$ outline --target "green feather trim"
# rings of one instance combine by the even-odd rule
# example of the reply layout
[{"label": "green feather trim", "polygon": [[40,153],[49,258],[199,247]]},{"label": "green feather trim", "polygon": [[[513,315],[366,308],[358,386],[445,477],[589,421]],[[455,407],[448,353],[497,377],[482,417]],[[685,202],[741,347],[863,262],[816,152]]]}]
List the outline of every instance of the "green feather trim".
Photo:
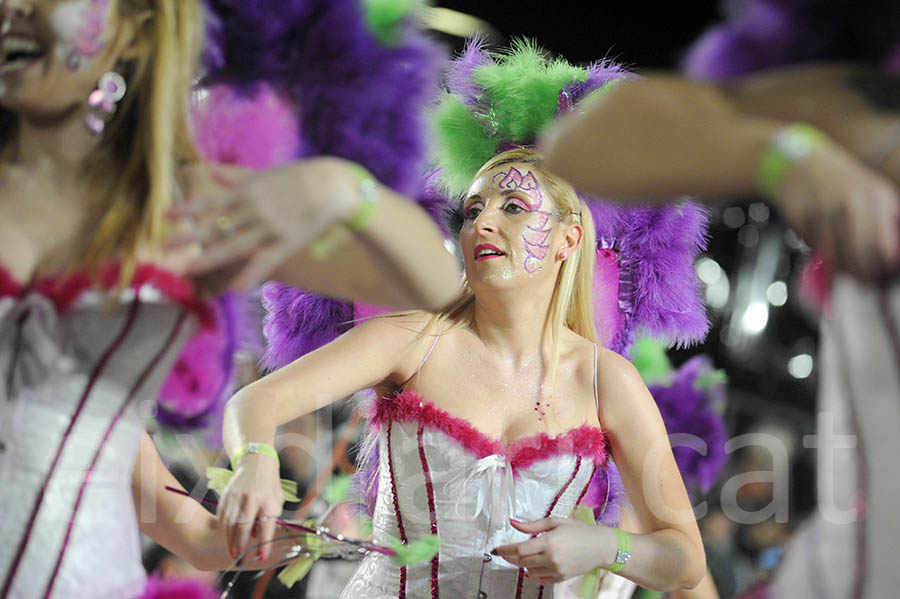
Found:
[{"label": "green feather trim", "polygon": [[669,384],[674,369],[666,353],[666,348],[664,344],[649,337],[641,337],[633,345],[633,357],[632,362],[646,385]]},{"label": "green feather trim", "polygon": [[[208,467],[206,470],[207,484],[208,488],[214,491],[221,496],[225,488],[235,473],[228,469],[216,467]],[[299,502],[300,498],[297,495],[298,486],[296,482],[285,479],[280,480],[285,502]]]},{"label": "green feather trim", "polygon": [[441,141],[436,146],[433,161],[441,167],[440,182],[453,198],[461,197],[467,192],[474,176],[484,163],[497,154],[501,139],[497,137],[487,137],[482,123],[471,114],[470,108],[449,93],[445,93],[435,112],[433,119],[436,137]]},{"label": "green feather trim", "polygon": [[717,370],[712,370],[701,375],[694,381],[694,388],[698,390],[707,391],[712,387],[724,385],[728,383],[728,377],[724,370],[719,369]]},{"label": "green feather trim", "polygon": [[389,538],[389,545],[397,554],[392,558],[397,565],[410,565],[424,562],[433,558],[438,552],[440,545],[440,538],[435,535],[429,535],[417,541],[407,544],[403,544],[399,539],[393,538]]},{"label": "green feather trim", "polygon": [[329,505],[333,505],[342,501],[345,499],[349,491],[351,483],[351,476],[344,474],[338,474],[333,477],[322,493],[322,499]]},{"label": "green feather trim", "polygon": [[533,143],[542,129],[556,117],[560,90],[570,85],[587,80],[587,72],[583,69],[572,65],[563,59],[548,59],[541,49],[531,40],[516,40],[508,54],[498,56],[495,64],[482,66],[476,69],[473,76],[474,82],[485,90],[487,99],[495,114],[499,126],[496,134],[502,139],[523,143]]},{"label": "green feather trim", "polygon": [[365,14],[365,23],[373,35],[381,44],[389,46],[396,45],[400,42],[400,23],[411,13],[423,5],[422,0],[363,0],[363,6]]}]

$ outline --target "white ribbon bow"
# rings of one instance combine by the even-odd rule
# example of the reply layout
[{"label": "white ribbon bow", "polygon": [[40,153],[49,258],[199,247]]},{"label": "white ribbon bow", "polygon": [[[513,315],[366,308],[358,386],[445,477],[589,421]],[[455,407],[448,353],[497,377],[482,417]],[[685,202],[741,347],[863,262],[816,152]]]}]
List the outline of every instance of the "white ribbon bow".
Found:
[{"label": "white ribbon bow", "polygon": [[0,393],[0,399],[6,400],[7,383],[12,382],[14,387],[23,384],[31,384],[47,376],[49,372],[59,368],[64,357],[62,346],[60,325],[56,309],[49,299],[33,292],[20,299],[8,298],[0,298],[0,364],[10,366],[16,352],[14,370],[11,374],[11,379],[4,381]]},{"label": "white ribbon bow", "polygon": [[[463,498],[466,488],[473,484],[477,486],[476,506],[472,518],[473,520],[483,513],[485,505],[489,505],[491,509],[490,517],[495,520],[499,513],[506,508],[506,517],[513,517],[515,507],[515,489],[512,466],[505,456],[501,454],[492,454],[479,460],[469,469],[463,471],[447,483],[446,489],[449,494]],[[459,517],[459,503],[457,503],[456,510]]]}]

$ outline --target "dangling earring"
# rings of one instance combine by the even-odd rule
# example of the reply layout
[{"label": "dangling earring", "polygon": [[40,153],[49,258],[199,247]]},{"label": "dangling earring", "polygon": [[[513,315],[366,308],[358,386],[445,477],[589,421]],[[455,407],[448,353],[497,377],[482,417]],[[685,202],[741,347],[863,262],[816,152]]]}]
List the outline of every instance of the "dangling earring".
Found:
[{"label": "dangling earring", "polygon": [[91,93],[88,100],[90,110],[85,119],[88,130],[93,135],[98,136],[102,134],[108,121],[116,114],[117,103],[123,99],[127,90],[126,80],[116,71],[111,71],[104,74],[99,81],[98,88]]}]

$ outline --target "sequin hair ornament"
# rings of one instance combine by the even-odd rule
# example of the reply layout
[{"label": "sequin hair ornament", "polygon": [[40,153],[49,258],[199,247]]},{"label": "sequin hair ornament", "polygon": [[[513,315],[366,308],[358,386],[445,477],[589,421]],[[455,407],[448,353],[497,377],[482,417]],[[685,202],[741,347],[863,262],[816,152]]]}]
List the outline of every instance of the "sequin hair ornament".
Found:
[{"label": "sequin hair ornament", "polygon": [[[460,57],[453,62],[446,78],[447,91],[442,94],[433,118],[436,135],[435,165],[440,168],[439,183],[449,198],[461,198],[482,165],[505,149],[533,146],[543,129],[559,116],[578,110],[581,102],[632,76],[616,63],[601,60],[582,69],[559,58],[551,59],[531,41],[517,41],[506,53],[488,53],[478,39],[471,41]],[[607,347],[626,356],[638,330],[680,347],[703,339],[709,328],[692,262],[706,243],[707,213],[698,203],[683,201],[660,207],[626,208],[582,195],[594,218],[596,230],[595,311],[599,336]]]}]

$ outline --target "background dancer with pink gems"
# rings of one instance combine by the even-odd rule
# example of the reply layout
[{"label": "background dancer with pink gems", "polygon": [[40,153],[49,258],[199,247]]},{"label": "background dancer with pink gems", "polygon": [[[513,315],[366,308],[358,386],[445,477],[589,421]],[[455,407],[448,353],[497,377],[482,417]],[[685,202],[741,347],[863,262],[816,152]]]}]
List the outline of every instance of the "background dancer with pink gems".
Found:
[{"label": "background dancer with pink gems", "polygon": [[[144,583],[132,489],[146,491],[132,475],[138,455],[153,450],[143,433],[138,404],[154,398],[180,348],[199,326],[214,326],[202,292],[249,284],[270,274],[323,292],[376,301],[436,306],[446,302],[457,285],[458,271],[436,228],[422,211],[345,160],[329,159],[302,161],[254,175],[201,165],[188,133],[188,105],[202,33],[201,6],[194,0],[5,0],[0,7],[4,61],[0,74],[0,259],[0,362],[4,368],[0,392],[0,499],[7,510],[0,527],[0,597],[137,597]],[[348,285],[333,275],[303,271],[304,247],[335,226],[345,231],[344,254],[378,246],[383,268],[404,282],[398,286],[383,278],[348,293]],[[196,543],[214,554],[207,563],[230,564],[220,538],[171,519],[147,530],[182,551]],[[410,261],[405,250],[411,235],[418,247],[417,261]],[[100,34],[96,9],[106,6]],[[174,232],[179,236],[166,248],[165,239]],[[385,234],[398,225],[407,233]],[[89,101],[99,89],[103,102]],[[188,200],[179,205],[179,188]],[[434,259],[419,263],[423,252]],[[167,497],[160,487],[149,491]]]},{"label": "background dancer with pink gems", "polygon": [[[703,336],[705,322],[692,269],[705,221],[697,206],[623,211],[608,205],[582,203],[567,185],[546,172],[533,150],[519,149],[491,158],[507,140],[515,145],[533,143],[540,128],[558,112],[557,97],[571,94],[576,100],[622,74],[615,65],[599,64],[586,71],[559,61],[550,62],[534,47],[520,44],[509,57],[488,55],[475,43],[450,71],[451,90],[460,95],[446,98],[438,111],[441,179],[454,197],[465,194],[450,228],[459,232],[469,281],[459,302],[437,315],[415,313],[371,320],[236,394],[226,410],[225,448],[243,455],[246,442],[270,443],[276,425],[371,384],[379,393],[370,413],[375,430],[376,450],[361,472],[372,475],[374,537],[414,538],[431,532],[441,537],[441,552],[428,564],[399,568],[374,556],[368,556],[344,593],[348,597],[436,596],[440,592],[471,596],[553,596],[555,582],[582,574],[606,587],[615,577],[588,574],[603,565],[658,589],[696,585],[705,569],[695,523],[654,402],[626,362],[589,341],[600,324],[603,342],[627,353],[638,327],[681,343]],[[263,455],[242,459],[218,513],[231,527],[230,541],[238,550],[248,542],[249,530],[239,522],[280,508],[273,461]],[[615,526],[616,494],[611,487],[608,439],[618,464],[648,534],[636,538],[645,559],[629,566],[617,533],[567,519],[583,496],[596,498],[604,524]],[[660,434],[659,454],[669,520],[649,508],[638,483],[649,439],[630,445],[632,439]],[[525,555],[534,543],[525,541],[546,526],[542,539],[559,538],[569,550],[586,541],[585,550],[562,557],[562,571]],[[540,205],[552,214],[544,266],[529,273],[529,231],[542,231],[542,216],[528,209]],[[283,361],[300,341],[270,326],[270,356]],[[497,184],[514,170],[524,182],[531,172],[538,189],[501,189]],[[539,107],[524,118],[516,82],[524,80]],[[444,131],[467,138],[474,152],[448,152]],[[600,274],[598,301],[613,318],[597,323],[591,293]],[[633,419],[619,420],[621,427],[640,426],[640,432],[615,427],[627,394]],[[509,516],[521,520],[552,519],[538,523],[508,523]],[[505,115],[485,125],[484,114]],[[595,271],[594,255],[607,258]],[[508,134],[512,122],[519,124],[518,135]],[[641,459],[627,457],[640,446]]]}]

